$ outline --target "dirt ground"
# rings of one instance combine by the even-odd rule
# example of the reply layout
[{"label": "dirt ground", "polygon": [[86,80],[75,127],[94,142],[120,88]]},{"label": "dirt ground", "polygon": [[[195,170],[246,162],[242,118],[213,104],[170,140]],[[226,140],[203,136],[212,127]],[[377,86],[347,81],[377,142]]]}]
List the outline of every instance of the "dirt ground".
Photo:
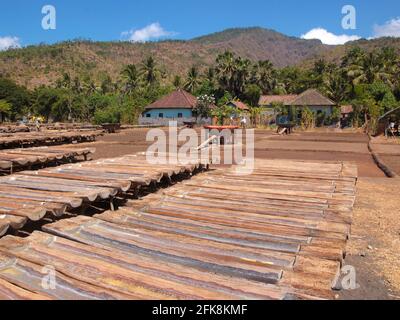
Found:
[{"label": "dirt ground", "polygon": [[400,175],[400,155],[381,155],[381,158],[384,163],[388,166],[398,175]]},{"label": "dirt ground", "polygon": [[371,146],[374,152],[379,155],[382,161],[393,170],[396,174],[400,176],[400,138],[386,138],[382,136],[376,138],[372,138],[371,142]]},{"label": "dirt ground", "polygon": [[[343,134],[339,133],[312,133],[294,134],[290,136],[280,136],[274,135],[271,131],[261,130],[256,130],[255,135],[255,157],[267,159],[282,159],[317,160],[326,161],[335,160],[355,162],[358,166],[359,174],[360,177],[385,177],[383,173],[375,164],[367,147],[368,139],[367,135],[347,133]],[[102,137],[99,137],[95,143],[86,144],[84,145],[96,147],[95,159],[115,157],[127,154],[146,151],[151,142],[146,142],[146,135],[149,129],[131,129],[115,134],[108,134]]]},{"label": "dirt ground", "polygon": [[[357,164],[359,172],[359,180],[357,188],[357,198],[354,210],[354,218],[351,238],[348,244],[347,255],[344,264],[354,266],[357,274],[358,289],[338,292],[338,299],[400,299],[400,203],[399,199],[400,191],[400,179],[392,179],[386,178],[382,171],[376,166],[368,149],[368,138],[365,134],[353,133],[320,133],[298,133],[288,136],[278,136],[268,130],[255,130],[255,157],[271,159],[332,160],[351,161]],[[146,135],[149,129],[131,129],[115,134],[109,134],[99,138],[96,142],[85,145],[97,148],[94,159],[114,157],[144,151],[151,143],[146,141]],[[400,156],[386,153],[382,155],[395,170],[400,170]]]},{"label": "dirt ground", "polygon": [[357,187],[357,196],[353,214],[352,234],[348,246],[345,264],[354,266],[357,273],[357,278],[360,288],[353,291],[343,291],[341,295],[342,299],[400,299],[400,221],[399,217],[400,209],[399,205],[400,179],[376,178],[360,178]]}]

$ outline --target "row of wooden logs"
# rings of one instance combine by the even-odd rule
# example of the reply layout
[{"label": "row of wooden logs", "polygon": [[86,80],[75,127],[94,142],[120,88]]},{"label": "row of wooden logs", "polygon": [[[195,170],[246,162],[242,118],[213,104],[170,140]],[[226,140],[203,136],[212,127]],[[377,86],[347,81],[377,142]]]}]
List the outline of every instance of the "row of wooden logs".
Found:
[{"label": "row of wooden logs", "polygon": [[[138,200],[131,200],[117,211],[109,211],[92,217],[80,216],[45,225],[40,232],[36,231],[27,238],[8,236],[0,240],[0,298],[9,299],[329,299],[333,297],[331,288],[339,275],[350,230],[357,177],[357,168],[349,163],[310,162],[282,160],[266,161],[256,161],[253,172],[246,175],[236,168],[202,173],[172,187]],[[44,177],[62,179],[83,177],[80,183],[75,184],[69,179],[59,191],[70,197],[84,191],[89,195],[89,187],[108,189],[119,182],[117,175],[136,177],[146,181],[145,177],[157,173],[157,167],[150,167],[129,157],[115,161],[100,162],[97,167],[91,164],[65,171],[44,171],[42,182],[33,181],[33,185],[54,193],[48,185],[57,185],[57,181],[46,181]],[[54,288],[42,287],[42,269],[51,266],[56,273]],[[15,185],[24,186],[24,179],[17,180]],[[165,173],[173,168],[162,167]],[[85,176],[81,170],[91,174]]]}]

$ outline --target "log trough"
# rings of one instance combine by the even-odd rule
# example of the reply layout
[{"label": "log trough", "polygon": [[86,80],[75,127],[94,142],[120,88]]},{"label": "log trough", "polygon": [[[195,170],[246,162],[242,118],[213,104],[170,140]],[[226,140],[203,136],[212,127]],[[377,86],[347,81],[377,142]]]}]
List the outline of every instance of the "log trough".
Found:
[{"label": "log trough", "polygon": [[[311,162],[283,160],[256,161],[254,171],[248,175],[240,175],[236,169],[208,171],[138,200],[129,200],[123,208],[92,216],[79,216],[46,225],[26,238],[7,236],[0,240],[0,298],[9,299],[233,299],[332,299],[334,295],[332,288],[339,275],[345,253],[346,242],[350,232],[358,169],[353,164],[340,162]],[[109,189],[113,187],[101,182],[105,174],[129,173],[132,178],[140,171],[126,169],[122,163],[135,164],[148,174],[139,178],[140,184],[156,177],[155,169],[145,168],[131,157],[113,162],[107,161],[98,166],[83,164],[82,170],[101,172],[85,190],[89,194],[90,186]],[[57,284],[53,290],[41,287],[42,269],[50,264],[56,272]],[[47,174],[47,169],[40,177],[62,178]],[[74,190],[58,190],[58,192],[69,192],[72,200]],[[130,183],[138,183],[136,179],[124,179]],[[111,179],[112,183],[119,184],[121,180]],[[125,171],[116,170],[121,165]],[[23,185],[23,178],[16,184]],[[43,185],[37,180],[38,189]],[[74,188],[84,188],[81,184]],[[59,174],[68,174],[62,170]]]}]

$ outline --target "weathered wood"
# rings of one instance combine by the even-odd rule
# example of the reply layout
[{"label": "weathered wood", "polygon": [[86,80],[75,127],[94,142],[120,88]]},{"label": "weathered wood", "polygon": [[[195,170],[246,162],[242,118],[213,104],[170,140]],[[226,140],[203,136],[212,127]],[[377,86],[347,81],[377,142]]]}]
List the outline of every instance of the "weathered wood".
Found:
[{"label": "weathered wood", "polygon": [[[135,191],[142,186],[148,186],[154,183],[159,183],[164,177],[168,181],[176,175],[184,173],[192,173],[196,170],[206,166],[200,162],[188,165],[149,164],[144,154],[139,154],[110,159],[83,162],[35,171],[27,171],[0,178],[0,214],[11,216],[25,217],[30,220],[37,221],[44,217],[46,213],[61,216],[71,209],[76,209],[87,203],[109,199],[129,191]],[[22,225],[18,223],[10,224],[8,220],[2,220],[0,224],[0,237],[11,227],[16,227]],[[73,154],[85,153],[87,151],[80,149],[76,153],[74,148],[70,147],[68,153]],[[60,147],[56,147],[53,152],[57,153]],[[52,148],[43,148],[47,151]],[[44,150],[41,147],[36,150]],[[90,148],[86,150],[93,151]]]},{"label": "weathered wood", "polygon": [[[66,298],[80,299],[98,297],[98,292],[103,292],[101,299],[114,298],[118,295],[136,299],[235,299],[242,298],[265,299],[269,298],[282,299],[285,295],[285,288],[278,288],[271,285],[258,284],[253,285],[245,280],[231,280],[227,277],[202,272],[195,269],[188,270],[174,264],[162,265],[156,260],[144,256],[140,257],[116,251],[112,252],[39,233],[36,233],[28,239],[19,239],[12,237],[7,237],[0,242],[0,259],[5,267],[0,268],[0,278],[13,282],[24,288],[34,289],[40,292],[44,290],[37,285],[37,273],[39,268],[34,266],[52,265],[58,273],[55,281],[63,280],[62,284],[56,287],[60,299],[65,299],[67,294],[74,295]],[[25,282],[21,275],[23,269],[26,273],[29,281]],[[77,288],[69,293],[66,288]],[[174,266],[183,271],[177,273]],[[48,290],[50,294],[54,295],[54,291]],[[15,260],[10,261],[11,254]],[[194,279],[189,283],[188,278]],[[11,268],[12,273],[7,272]]]},{"label": "weathered wood", "polygon": [[[98,289],[104,294],[103,298],[117,298],[118,294],[135,299],[326,299],[333,298],[332,285],[340,270],[351,225],[351,212],[355,195],[356,172],[354,168],[340,162],[332,163],[300,162],[286,161],[257,161],[253,174],[246,176],[234,176],[235,169],[218,170],[195,176],[170,188],[137,200],[129,200],[123,208],[89,217],[79,216],[43,226],[45,233],[35,232],[27,238],[23,239],[8,236],[0,240],[0,261],[13,261],[7,268],[0,268],[0,278],[26,290],[44,294],[49,294],[34,285],[37,267],[51,264],[64,278],[66,285],[55,298],[66,298],[66,288],[82,288],[83,284],[90,287],[82,298],[99,298]],[[27,182],[28,177],[42,188],[60,183],[60,190],[46,190],[48,197],[57,199],[58,192],[63,195],[77,194],[90,190],[107,190],[106,181],[113,181],[115,187],[121,180],[120,175],[152,180],[166,172],[181,172],[182,168],[154,167],[155,174],[142,156],[68,166],[68,176],[64,169],[55,174],[51,168],[42,173],[21,175],[16,181],[20,184]],[[94,173],[87,180],[79,179],[74,170]],[[21,202],[31,206],[34,200],[22,198]],[[66,191],[65,188],[78,188],[79,192]],[[96,171],[107,176],[95,177]]]},{"label": "weathered wood", "polygon": [[23,289],[7,281],[0,279],[0,300],[47,300],[50,298],[42,294],[40,294]]},{"label": "weathered wood", "polygon": [[82,156],[86,159],[89,155],[95,152],[95,148],[80,148],[59,146],[57,147],[45,147],[21,149],[0,150],[0,169],[4,170],[3,174],[9,174],[29,168],[36,165],[44,166],[49,164],[75,161]]},{"label": "weathered wood", "polygon": [[37,146],[41,145],[45,146],[57,144],[63,144],[75,142],[85,142],[94,141],[96,137],[104,133],[101,131],[44,131],[40,132],[22,132],[10,134],[0,133],[0,149],[9,149],[22,147]]}]

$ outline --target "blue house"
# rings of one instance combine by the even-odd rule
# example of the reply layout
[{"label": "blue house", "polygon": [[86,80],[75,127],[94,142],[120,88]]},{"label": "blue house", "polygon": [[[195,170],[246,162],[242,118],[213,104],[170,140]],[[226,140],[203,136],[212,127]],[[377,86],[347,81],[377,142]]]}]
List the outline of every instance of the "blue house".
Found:
[{"label": "blue house", "polygon": [[177,89],[177,90],[147,106],[140,119],[140,124],[161,124],[165,122],[172,121],[177,121],[182,124],[185,121],[193,121],[194,117],[193,110],[196,106],[197,102],[197,98],[185,91],[181,89]]}]

